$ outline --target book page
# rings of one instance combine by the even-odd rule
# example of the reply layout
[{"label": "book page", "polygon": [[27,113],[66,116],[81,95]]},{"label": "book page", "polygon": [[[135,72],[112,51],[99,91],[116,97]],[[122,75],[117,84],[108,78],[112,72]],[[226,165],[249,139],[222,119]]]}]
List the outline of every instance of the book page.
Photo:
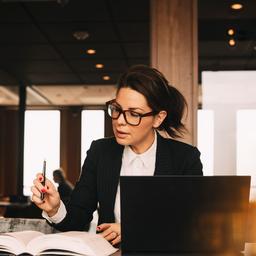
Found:
[{"label": "book page", "polygon": [[104,256],[111,255],[118,250],[112,246],[109,242],[99,235],[93,234],[87,232],[73,231],[69,232],[65,232],[54,234],[48,234],[37,238],[32,240],[28,245],[28,250],[34,255],[41,253],[47,250],[49,254],[58,254],[57,251],[66,251],[79,254],[91,256]]},{"label": "book page", "polygon": [[114,247],[104,238],[100,235],[98,234],[94,234],[86,232],[72,231],[68,232],[63,232],[62,234],[66,236],[76,237],[77,238],[82,241],[86,244],[92,249],[94,254],[92,255],[108,255],[112,254],[118,250]]},{"label": "book page", "polygon": [[25,245],[17,240],[13,237],[8,236],[3,234],[4,235],[0,235],[0,251],[8,252],[9,253],[16,254],[16,255],[21,253],[24,252],[25,248]]},{"label": "book page", "polygon": [[0,250],[10,252],[16,254],[20,254],[24,252],[26,252],[26,246],[29,242],[31,240],[38,236],[42,236],[43,234],[39,232],[35,231],[23,231],[19,232],[13,232],[5,233],[0,235]]},{"label": "book page", "polygon": [[39,236],[45,235],[43,233],[36,231],[27,230],[27,231],[12,232],[6,233],[5,234],[5,235],[10,236],[15,238],[26,246],[27,246],[28,243],[33,239]]}]

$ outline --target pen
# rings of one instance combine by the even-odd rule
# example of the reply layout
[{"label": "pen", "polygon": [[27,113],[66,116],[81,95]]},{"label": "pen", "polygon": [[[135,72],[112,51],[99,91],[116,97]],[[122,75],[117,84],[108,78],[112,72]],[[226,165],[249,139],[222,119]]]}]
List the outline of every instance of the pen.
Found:
[{"label": "pen", "polygon": [[[43,165],[43,178],[42,185],[45,186],[46,172],[46,160],[44,160]],[[41,197],[40,197],[42,201],[44,198],[44,193],[41,193]]]}]

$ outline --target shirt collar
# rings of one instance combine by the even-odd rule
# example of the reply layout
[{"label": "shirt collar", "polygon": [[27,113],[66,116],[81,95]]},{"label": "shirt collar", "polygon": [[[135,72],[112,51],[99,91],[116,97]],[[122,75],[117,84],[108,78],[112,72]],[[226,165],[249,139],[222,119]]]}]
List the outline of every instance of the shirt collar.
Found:
[{"label": "shirt collar", "polygon": [[143,164],[147,167],[150,167],[150,163],[149,159],[155,156],[156,152],[157,139],[157,135],[155,131],[154,134],[155,134],[154,138],[154,142],[153,143],[148,150],[141,154],[138,154],[133,151],[130,146],[125,146],[124,151],[124,157],[126,160],[126,164],[128,165],[137,157],[138,157],[142,160]]}]

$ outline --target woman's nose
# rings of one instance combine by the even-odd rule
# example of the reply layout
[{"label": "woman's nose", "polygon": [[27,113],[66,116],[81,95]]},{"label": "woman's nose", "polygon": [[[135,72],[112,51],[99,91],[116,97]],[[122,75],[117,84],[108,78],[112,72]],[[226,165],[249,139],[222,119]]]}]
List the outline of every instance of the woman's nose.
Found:
[{"label": "woman's nose", "polygon": [[121,125],[127,124],[127,123],[124,116],[126,114],[122,113],[121,113],[117,120],[117,123]]}]

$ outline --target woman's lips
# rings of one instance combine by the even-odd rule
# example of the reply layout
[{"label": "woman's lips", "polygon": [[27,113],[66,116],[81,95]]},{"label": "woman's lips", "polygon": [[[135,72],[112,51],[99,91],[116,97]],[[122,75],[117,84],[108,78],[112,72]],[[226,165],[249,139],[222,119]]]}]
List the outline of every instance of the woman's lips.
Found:
[{"label": "woman's lips", "polygon": [[116,130],[116,134],[118,138],[123,138],[127,137],[128,133],[122,131]]}]

